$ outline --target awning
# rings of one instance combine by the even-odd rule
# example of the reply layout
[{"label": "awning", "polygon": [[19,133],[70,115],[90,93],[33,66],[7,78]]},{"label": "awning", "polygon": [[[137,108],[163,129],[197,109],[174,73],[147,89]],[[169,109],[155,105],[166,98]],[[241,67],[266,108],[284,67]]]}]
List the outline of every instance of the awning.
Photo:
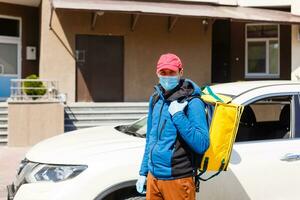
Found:
[{"label": "awning", "polygon": [[152,14],[157,15],[198,17],[211,18],[230,19],[240,21],[251,21],[268,22],[288,24],[300,24],[300,16],[293,15],[288,12],[278,11],[266,9],[252,8],[243,7],[223,6],[185,3],[161,2],[126,1],[114,0],[50,0],[54,9],[65,9],[88,10],[100,11],[119,12],[138,14]]}]

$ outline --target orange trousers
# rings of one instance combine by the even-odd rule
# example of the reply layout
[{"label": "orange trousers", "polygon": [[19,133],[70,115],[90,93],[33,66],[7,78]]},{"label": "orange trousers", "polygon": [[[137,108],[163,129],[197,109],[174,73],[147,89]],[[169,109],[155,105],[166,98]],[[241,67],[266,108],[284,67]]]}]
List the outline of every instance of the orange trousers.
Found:
[{"label": "orange trousers", "polygon": [[147,185],[146,200],[195,200],[195,185],[192,177],[189,177],[171,180],[159,180],[154,177],[151,173],[148,173],[147,180]]}]

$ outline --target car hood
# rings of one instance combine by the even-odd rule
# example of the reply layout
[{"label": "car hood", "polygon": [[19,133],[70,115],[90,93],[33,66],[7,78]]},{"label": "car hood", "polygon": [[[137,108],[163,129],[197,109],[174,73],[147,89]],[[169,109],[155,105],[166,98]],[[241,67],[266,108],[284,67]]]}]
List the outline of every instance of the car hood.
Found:
[{"label": "car hood", "polygon": [[27,159],[33,162],[45,163],[50,164],[88,164],[91,162],[93,162],[103,156],[107,157],[109,154],[121,152],[124,153],[127,149],[131,151],[134,149],[141,149],[145,144],[145,139],[132,136],[123,133],[118,131],[112,126],[102,126],[104,127],[99,127],[83,129],[70,132],[59,135],[45,140],[32,147],[26,155]]}]

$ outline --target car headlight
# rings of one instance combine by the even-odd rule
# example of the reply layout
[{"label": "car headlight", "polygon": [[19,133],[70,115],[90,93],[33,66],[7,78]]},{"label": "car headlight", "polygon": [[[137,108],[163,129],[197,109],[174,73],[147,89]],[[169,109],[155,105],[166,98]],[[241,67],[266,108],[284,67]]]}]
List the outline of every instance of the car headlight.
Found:
[{"label": "car headlight", "polygon": [[54,165],[40,164],[34,168],[31,173],[27,176],[28,182],[48,181],[57,182],[67,180],[75,177],[84,171],[88,167],[85,165],[70,166],[60,165]]},{"label": "car headlight", "polygon": [[19,165],[19,168],[17,170],[17,175],[19,175],[24,168],[28,163],[29,162],[26,158],[22,160],[21,161]]}]

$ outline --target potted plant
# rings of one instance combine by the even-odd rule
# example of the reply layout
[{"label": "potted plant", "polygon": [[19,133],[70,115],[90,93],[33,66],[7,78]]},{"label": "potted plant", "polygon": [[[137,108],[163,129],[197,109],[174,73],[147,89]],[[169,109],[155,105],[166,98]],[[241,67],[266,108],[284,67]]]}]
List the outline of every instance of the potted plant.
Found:
[{"label": "potted plant", "polygon": [[29,95],[27,96],[32,96],[31,98],[34,100],[39,99],[37,98],[41,98],[37,96],[43,96],[46,92],[46,88],[43,83],[42,81],[30,81],[31,80],[36,80],[40,78],[37,75],[33,74],[26,77],[26,78],[28,81],[24,81],[22,84],[22,86],[24,94]]}]

